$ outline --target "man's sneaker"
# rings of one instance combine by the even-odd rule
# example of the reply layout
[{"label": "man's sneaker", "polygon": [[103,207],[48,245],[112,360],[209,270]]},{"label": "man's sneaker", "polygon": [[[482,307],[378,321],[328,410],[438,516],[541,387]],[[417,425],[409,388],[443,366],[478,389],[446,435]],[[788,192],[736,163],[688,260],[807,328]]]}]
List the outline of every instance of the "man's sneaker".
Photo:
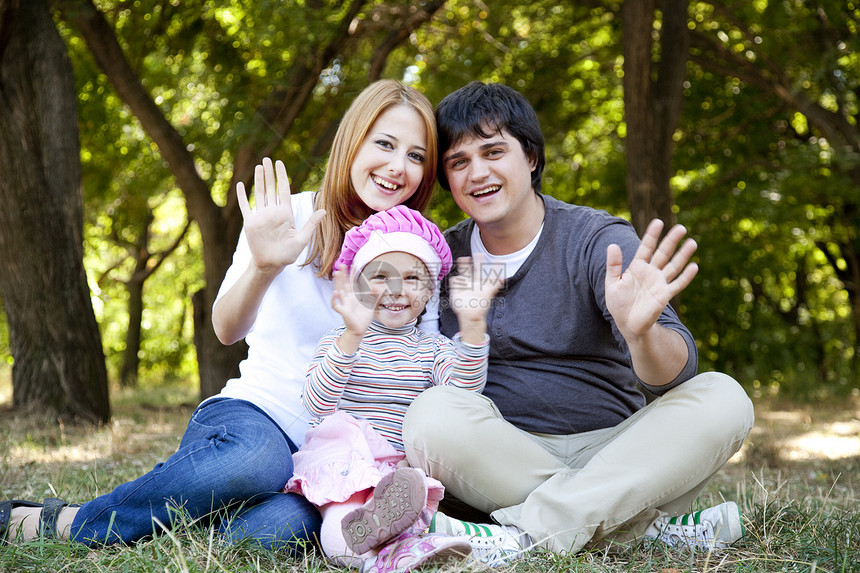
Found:
[{"label": "man's sneaker", "polygon": [[650,526],[643,537],[657,539],[669,545],[684,545],[692,549],[703,549],[708,550],[723,549],[743,537],[745,533],[738,505],[734,502],[726,502],[719,505],[693,513],[671,517],[667,516],[659,518]]},{"label": "man's sneaker", "polygon": [[413,468],[400,468],[382,477],[375,488],[372,497],[363,506],[348,513],[341,521],[343,535],[348,547],[358,556],[396,537],[414,525],[424,509],[427,499],[427,490],[422,472]]},{"label": "man's sneaker", "polygon": [[436,512],[431,522],[429,532],[436,532],[454,536],[468,536],[472,551],[472,559],[491,567],[501,566],[521,558],[535,546],[530,537],[525,533],[513,526],[493,524],[478,524],[464,521],[449,517],[440,512]]},{"label": "man's sneaker", "polygon": [[423,534],[421,535],[405,535],[381,550],[378,555],[365,561],[360,570],[361,573],[404,573],[410,571],[419,565],[424,564],[431,560],[441,561],[453,557],[463,559],[471,553],[471,547],[467,538],[463,537],[456,537],[440,534]]}]

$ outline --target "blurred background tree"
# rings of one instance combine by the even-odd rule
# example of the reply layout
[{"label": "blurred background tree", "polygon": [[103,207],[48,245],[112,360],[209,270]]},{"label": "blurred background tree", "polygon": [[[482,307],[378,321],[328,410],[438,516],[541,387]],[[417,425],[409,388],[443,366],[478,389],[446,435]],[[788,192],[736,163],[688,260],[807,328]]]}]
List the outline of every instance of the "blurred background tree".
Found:
[{"label": "blurred background tree", "polygon": [[679,216],[701,236],[702,275],[685,301],[690,309],[709,309],[710,313],[688,312],[688,323],[697,331],[705,365],[733,373],[751,387],[804,398],[857,392],[860,279],[858,202],[860,135],[858,128],[858,5],[855,1],[691,3],[691,52],[686,109],[677,138],[676,155]]},{"label": "blurred background tree", "polygon": [[[54,2],[57,24],[67,45],[76,73],[83,167],[85,260],[109,371],[116,382],[200,384],[203,396],[218,392],[244,352],[240,344],[226,350],[215,341],[207,317],[242,224],[233,192],[237,181],[250,183],[253,167],[265,154],[285,160],[295,190],[316,188],[337,122],[354,95],[375,78],[393,77],[414,85],[435,102],[471,80],[503,82],[521,91],[537,109],[548,142],[544,191],[563,200],[595,206],[639,222],[651,217],[645,210],[660,202],[699,242],[700,275],[683,295],[679,309],[699,342],[701,369],[720,369],[736,377],[752,392],[808,399],[858,393],[857,343],[860,330],[860,277],[857,194],[860,172],[858,134],[858,6],[853,0],[720,2],[587,0],[573,2],[496,0],[307,2],[168,0]],[[444,228],[463,217],[446,193],[438,192],[428,213]],[[632,79],[631,10],[637,7],[636,75]],[[635,185],[657,188],[655,198],[637,195]],[[624,114],[632,101],[644,102],[633,118]]]},{"label": "blurred background tree", "polygon": [[65,46],[53,22],[48,1],[0,0],[0,187],[0,291],[4,296],[10,348],[15,352],[13,406],[22,411],[69,422],[82,421],[98,425],[110,417],[107,373],[97,323],[93,311],[83,263],[83,212],[81,192],[81,165],[73,71]]}]

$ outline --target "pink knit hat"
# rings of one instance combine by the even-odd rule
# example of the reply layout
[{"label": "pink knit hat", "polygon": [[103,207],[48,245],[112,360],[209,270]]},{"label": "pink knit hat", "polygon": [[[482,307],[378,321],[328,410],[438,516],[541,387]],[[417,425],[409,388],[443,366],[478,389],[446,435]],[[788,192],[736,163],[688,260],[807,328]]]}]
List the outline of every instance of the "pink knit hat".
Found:
[{"label": "pink knit hat", "polygon": [[351,270],[352,276],[357,276],[370,261],[383,254],[391,252],[405,252],[420,259],[434,277],[435,286],[448,274],[452,266],[452,255],[443,235],[437,226],[425,218],[417,211],[399,205],[388,210],[375,213],[366,219],[362,224],[347,231],[339,258],[335,264],[335,268],[344,267]]}]

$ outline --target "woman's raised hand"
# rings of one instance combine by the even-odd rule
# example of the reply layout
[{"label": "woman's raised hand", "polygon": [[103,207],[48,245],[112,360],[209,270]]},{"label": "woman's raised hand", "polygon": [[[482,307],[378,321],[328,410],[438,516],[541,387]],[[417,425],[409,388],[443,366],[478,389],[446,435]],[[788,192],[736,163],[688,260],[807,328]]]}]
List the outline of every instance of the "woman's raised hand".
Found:
[{"label": "woman's raised hand", "polygon": [[277,274],[287,265],[294,263],[313,236],[315,229],[325,215],[325,210],[316,210],[300,230],[296,228],[290,197],[290,187],[285,165],[279,160],[274,163],[267,156],[260,165],[256,165],[254,178],[255,210],[251,209],[248,196],[242,182],[237,183],[238,203],[244,219],[244,227],[254,264],[258,270],[266,273]]}]

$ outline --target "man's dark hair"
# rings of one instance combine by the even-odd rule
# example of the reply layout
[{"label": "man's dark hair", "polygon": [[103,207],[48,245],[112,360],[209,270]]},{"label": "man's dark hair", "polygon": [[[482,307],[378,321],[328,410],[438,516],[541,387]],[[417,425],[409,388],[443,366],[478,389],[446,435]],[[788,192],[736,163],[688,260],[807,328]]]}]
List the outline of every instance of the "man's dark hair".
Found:
[{"label": "man's dark hair", "polygon": [[446,96],[436,108],[436,116],[438,136],[438,161],[437,174],[439,183],[445,190],[451,190],[444,172],[443,154],[467,137],[487,138],[505,130],[519,141],[527,157],[536,164],[531,174],[531,184],[536,193],[540,192],[542,175],[545,164],[545,143],[536,113],[524,96],[510,87],[499,84],[474,81]]}]

